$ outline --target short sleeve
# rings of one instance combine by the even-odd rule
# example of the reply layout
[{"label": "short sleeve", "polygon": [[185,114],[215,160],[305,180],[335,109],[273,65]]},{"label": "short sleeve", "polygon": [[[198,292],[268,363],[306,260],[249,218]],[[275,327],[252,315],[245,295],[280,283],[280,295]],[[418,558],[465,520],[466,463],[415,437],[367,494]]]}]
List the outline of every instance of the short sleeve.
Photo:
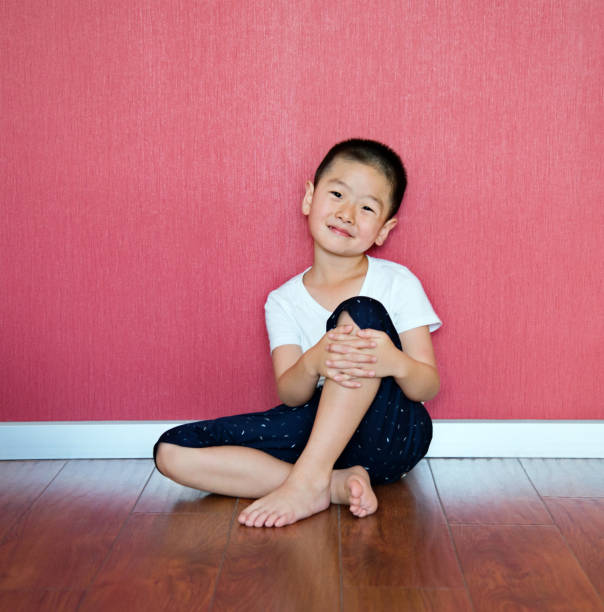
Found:
[{"label": "short sleeve", "polygon": [[287,303],[273,292],[268,295],[265,305],[265,317],[271,353],[276,347],[287,344],[302,345],[302,341],[299,328],[293,315],[288,307]]},{"label": "short sleeve", "polygon": [[430,332],[434,332],[442,326],[442,322],[435,312],[425,292],[421,283],[417,277],[407,270],[405,278],[399,278],[395,281],[397,298],[397,306],[393,320],[398,333],[419,327],[427,325]]}]

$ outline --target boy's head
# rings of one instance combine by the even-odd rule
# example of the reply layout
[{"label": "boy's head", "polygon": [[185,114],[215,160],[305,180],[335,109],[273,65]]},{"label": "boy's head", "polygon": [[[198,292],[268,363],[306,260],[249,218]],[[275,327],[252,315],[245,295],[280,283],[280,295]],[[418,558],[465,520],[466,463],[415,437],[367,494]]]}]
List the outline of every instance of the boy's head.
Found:
[{"label": "boy's head", "polygon": [[334,145],[328,152],[318,167],[314,177],[314,186],[318,185],[321,178],[335,160],[341,158],[369,165],[380,171],[386,178],[391,188],[390,210],[387,219],[393,218],[399,210],[407,183],[406,171],[398,154],[385,145],[373,140],[357,139],[350,139]]}]

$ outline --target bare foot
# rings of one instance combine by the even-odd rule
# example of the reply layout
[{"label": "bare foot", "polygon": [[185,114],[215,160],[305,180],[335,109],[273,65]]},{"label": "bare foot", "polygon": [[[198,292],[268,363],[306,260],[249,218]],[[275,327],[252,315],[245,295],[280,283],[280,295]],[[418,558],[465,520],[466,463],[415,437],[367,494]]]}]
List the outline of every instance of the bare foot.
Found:
[{"label": "bare foot", "polygon": [[331,498],[332,502],[342,504],[348,504],[352,514],[360,518],[365,517],[373,513],[377,510],[378,504],[377,498],[371,487],[369,476],[366,470],[360,466],[356,466],[342,470],[337,470],[333,472],[331,487]]},{"label": "bare foot", "polygon": [[312,480],[306,480],[300,477],[294,477],[290,476],[282,485],[267,495],[257,500],[240,513],[238,520],[242,525],[258,527],[279,527],[290,524],[324,510],[330,506],[330,488],[328,480],[324,485]]}]

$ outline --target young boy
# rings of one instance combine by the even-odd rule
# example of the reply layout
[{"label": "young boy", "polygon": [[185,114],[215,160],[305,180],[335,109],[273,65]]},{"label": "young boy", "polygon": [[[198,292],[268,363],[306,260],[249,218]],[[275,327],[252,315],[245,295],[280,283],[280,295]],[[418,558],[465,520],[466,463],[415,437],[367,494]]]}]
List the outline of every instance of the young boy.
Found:
[{"label": "young boy", "polygon": [[259,498],[239,514],[239,523],[249,526],[281,527],[326,509],[331,502],[348,504],[353,515],[361,518],[376,511],[378,502],[370,484],[397,481],[426,454],[432,437],[432,422],[422,403],[434,397],[439,391],[439,378],[430,333],[442,325],[430,304],[418,279],[404,266],[365,255],[372,245],[382,245],[397,222],[396,215],[406,187],[406,173],[397,153],[376,141],[353,139],[334,145],[318,168],[313,182],[307,181],[302,206],[314,244],[314,265],[269,294],[265,307],[274,372],[282,405],[268,411],[186,424],[163,433],[153,451],[157,467],[164,475],[187,486],[226,495]]}]

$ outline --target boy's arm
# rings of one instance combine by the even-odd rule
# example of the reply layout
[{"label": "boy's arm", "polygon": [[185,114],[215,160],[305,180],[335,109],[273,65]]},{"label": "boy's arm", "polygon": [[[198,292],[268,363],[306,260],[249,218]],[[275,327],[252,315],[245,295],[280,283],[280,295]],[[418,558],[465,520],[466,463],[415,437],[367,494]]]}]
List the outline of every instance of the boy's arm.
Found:
[{"label": "boy's arm", "polygon": [[417,401],[426,401],[432,399],[438,394],[440,387],[440,378],[438,373],[435,355],[428,326],[422,326],[399,334],[404,352],[399,352],[400,363],[398,371],[395,375],[395,380],[408,398]]},{"label": "boy's arm", "polygon": [[300,346],[296,345],[283,345],[275,348],[272,353],[273,366],[279,399],[286,405],[295,406],[305,403],[313,394],[320,375],[314,374],[308,367]]},{"label": "boy's arm", "polygon": [[[352,388],[357,388],[361,386],[360,382],[351,378],[351,376],[367,376],[367,370],[362,366],[368,364],[373,368],[374,357],[361,352],[364,349],[376,347],[374,341],[355,338],[351,334],[352,326],[346,325],[337,327],[324,335],[319,342],[304,353],[298,345],[284,345],[276,347],[272,353],[272,359],[278,394],[282,402],[290,406],[298,406],[308,401],[313,395],[320,376],[324,376],[345,387]],[[348,351],[350,347],[343,346],[338,342],[334,340],[334,336],[340,336],[356,346],[355,354],[348,357],[353,363],[348,371],[351,375],[343,375],[339,370],[326,365],[326,361],[334,358],[334,354]]]}]

